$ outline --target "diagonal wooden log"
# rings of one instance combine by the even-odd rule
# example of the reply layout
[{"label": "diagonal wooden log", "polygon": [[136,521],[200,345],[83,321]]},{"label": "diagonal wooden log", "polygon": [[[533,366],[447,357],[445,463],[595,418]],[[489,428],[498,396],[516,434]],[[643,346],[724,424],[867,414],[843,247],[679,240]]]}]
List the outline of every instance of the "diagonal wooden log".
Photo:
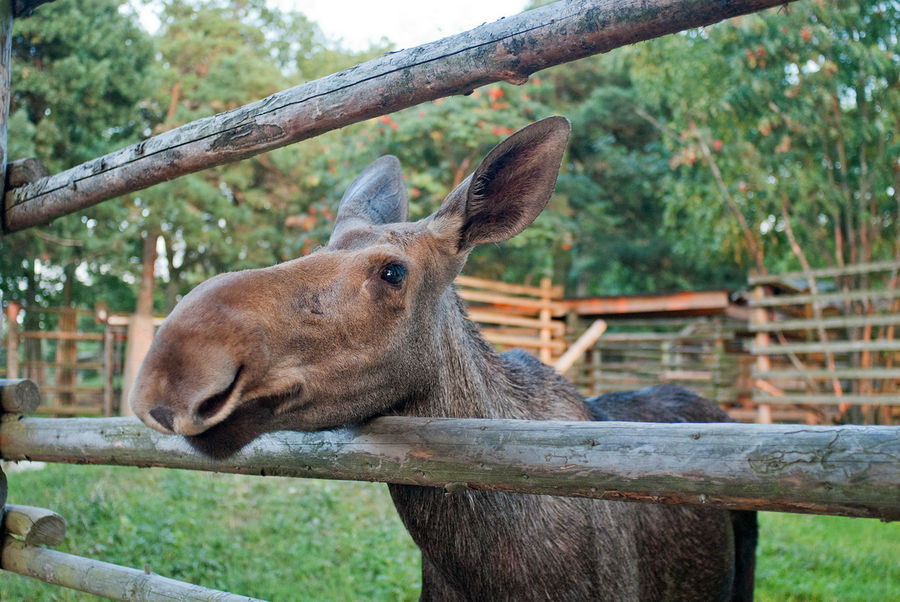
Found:
[{"label": "diagonal wooden log", "polygon": [[141,601],[171,600],[205,602],[260,602],[256,599],[202,587],[163,577],[147,571],[142,571],[44,548],[34,547],[7,536],[2,543],[0,554],[0,569],[39,579],[46,582],[116,600]]},{"label": "diagonal wooden log", "polygon": [[310,433],[282,432],[262,436],[234,456],[218,461],[199,455],[180,437],[159,435],[132,418],[58,419],[25,418],[0,424],[0,449],[3,459],[181,468],[247,474],[376,481],[442,487],[454,493],[468,489],[547,494],[654,503],[708,505],[716,507],[900,519],[900,427],[715,424],[675,424],[607,422],[572,422],[382,417],[362,427]]},{"label": "diagonal wooden log", "polygon": [[3,226],[8,233],[35,226],[106,200],[199,170],[242,159],[357,122],[450,95],[467,93],[479,86],[499,81],[522,83],[535,71],[648,39],[783,4],[786,0],[733,0],[725,3],[706,0],[576,0],[556,3],[488,24],[455,36],[381,57],[233,110],[202,119],[6,193]]}]

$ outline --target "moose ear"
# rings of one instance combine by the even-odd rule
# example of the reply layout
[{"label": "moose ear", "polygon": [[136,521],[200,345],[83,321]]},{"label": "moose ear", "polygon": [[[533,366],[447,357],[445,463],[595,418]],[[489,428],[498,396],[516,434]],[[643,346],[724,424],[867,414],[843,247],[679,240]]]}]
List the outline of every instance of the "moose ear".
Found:
[{"label": "moose ear", "polygon": [[331,238],[335,239],[339,233],[353,227],[392,223],[406,221],[408,216],[408,197],[405,189],[400,162],[395,156],[387,155],[379,158],[373,162],[360,173],[347,189],[340,203]]},{"label": "moose ear", "polygon": [[457,252],[467,251],[479,244],[505,241],[521,232],[534,221],[549,201],[556,182],[563,155],[570,131],[570,124],[567,118],[556,116],[547,118],[520,129],[491,150],[472,175],[447,196],[441,207],[432,217],[430,229],[444,233],[454,230],[458,232]]}]

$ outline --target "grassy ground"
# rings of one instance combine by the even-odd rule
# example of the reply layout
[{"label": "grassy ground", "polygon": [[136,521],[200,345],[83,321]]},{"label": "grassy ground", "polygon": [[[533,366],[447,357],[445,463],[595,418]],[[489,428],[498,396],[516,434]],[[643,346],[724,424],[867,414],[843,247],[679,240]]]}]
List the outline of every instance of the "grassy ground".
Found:
[{"label": "grassy ground", "polygon": [[[397,518],[384,485],[196,473],[174,470],[48,465],[44,470],[9,473],[10,502],[50,507],[68,519],[68,535],[60,550],[133,567],[149,566],[156,574],[270,600],[411,600],[419,596],[419,554]],[[757,600],[900,600],[900,524],[882,524],[878,521],[764,513],[761,517],[762,534],[757,575]],[[88,600],[92,597],[7,573],[0,573],[0,600]]]}]

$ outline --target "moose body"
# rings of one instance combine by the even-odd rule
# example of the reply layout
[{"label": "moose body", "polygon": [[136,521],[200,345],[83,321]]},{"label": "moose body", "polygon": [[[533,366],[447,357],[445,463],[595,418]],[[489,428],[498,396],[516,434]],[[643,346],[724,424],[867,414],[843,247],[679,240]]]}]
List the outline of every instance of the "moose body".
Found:
[{"label": "moose body", "polygon": [[[342,200],[328,247],[310,255],[268,268],[220,275],[201,285],[184,298],[159,331],[136,380],[131,406],[144,422],[163,433],[184,435],[199,451],[215,456],[227,456],[264,432],[286,429],[315,430],[357,423],[384,414],[432,417],[655,421],[722,421],[728,418],[716,405],[675,386],[583,399],[567,380],[522,351],[497,353],[481,336],[452,285],[473,246],[509,239],[529,225],[546,205],[554,186],[569,131],[568,121],[554,116],[522,129],[492,150],[473,174],[449,194],[437,212],[415,223],[407,222],[408,203],[398,162],[391,156],[376,160],[349,187]],[[447,495],[443,489],[389,484],[397,511],[423,555],[422,598],[428,600],[663,600],[752,599],[756,530],[755,513],[479,491]]]}]

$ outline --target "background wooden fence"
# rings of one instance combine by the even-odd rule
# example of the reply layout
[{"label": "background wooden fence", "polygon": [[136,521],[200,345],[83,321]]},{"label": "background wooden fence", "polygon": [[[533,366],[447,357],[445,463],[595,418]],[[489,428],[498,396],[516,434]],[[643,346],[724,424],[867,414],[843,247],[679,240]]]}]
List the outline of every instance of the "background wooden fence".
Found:
[{"label": "background wooden fence", "polygon": [[787,412],[805,411],[809,422],[832,422],[840,420],[888,424],[900,417],[900,340],[895,335],[900,319],[900,261],[860,264],[777,275],[751,276],[749,282],[753,289],[747,304],[754,310],[749,329],[756,336],[748,349],[756,359],[753,371],[753,399],[763,414],[770,412],[775,420],[781,419]]},{"label": "background wooden fence", "polygon": [[566,349],[566,323],[559,319],[567,314],[567,306],[559,301],[564,293],[562,285],[553,285],[549,278],[543,278],[539,287],[510,284],[460,275],[456,281],[458,293],[469,304],[469,317],[480,325],[487,340],[502,349],[521,347],[533,352],[545,363],[552,364]]},{"label": "background wooden fence", "polygon": [[736,333],[744,327],[744,323],[722,316],[683,318],[675,317],[607,319],[608,330],[586,354],[576,374],[569,374],[583,391],[594,395],[610,392],[637,389],[661,383],[679,384],[730,408],[749,395],[741,376],[749,360]]}]

